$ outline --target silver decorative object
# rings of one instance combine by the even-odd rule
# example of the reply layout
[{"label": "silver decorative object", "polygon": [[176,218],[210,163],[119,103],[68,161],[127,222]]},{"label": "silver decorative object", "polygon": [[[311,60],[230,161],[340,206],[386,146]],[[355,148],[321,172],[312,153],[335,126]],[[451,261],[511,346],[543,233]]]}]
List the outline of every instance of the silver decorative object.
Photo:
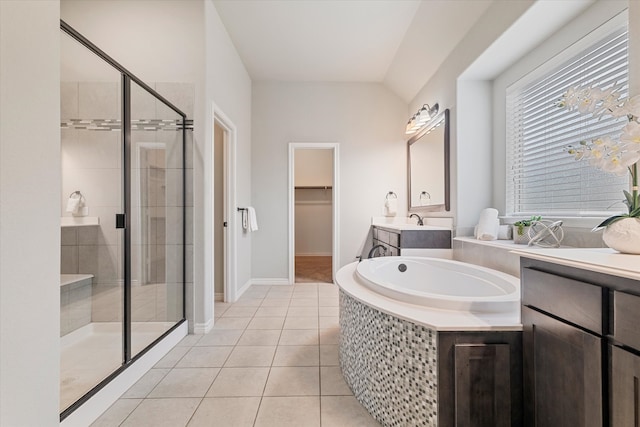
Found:
[{"label": "silver decorative object", "polygon": [[561,226],[562,222],[561,220],[557,221],[540,220],[532,222],[528,232],[529,241],[528,245],[531,246],[533,245],[545,248],[559,248],[564,237],[564,232]]}]

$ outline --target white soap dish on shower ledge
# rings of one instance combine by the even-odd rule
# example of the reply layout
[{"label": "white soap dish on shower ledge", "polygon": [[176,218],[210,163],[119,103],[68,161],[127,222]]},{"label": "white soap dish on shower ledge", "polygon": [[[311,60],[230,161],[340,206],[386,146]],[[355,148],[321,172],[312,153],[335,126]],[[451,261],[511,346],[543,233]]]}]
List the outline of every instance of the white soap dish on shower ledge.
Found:
[{"label": "white soap dish on shower ledge", "polygon": [[86,216],[84,217],[61,217],[61,227],[69,227],[90,226],[97,226],[100,224],[99,217],[92,217]]}]

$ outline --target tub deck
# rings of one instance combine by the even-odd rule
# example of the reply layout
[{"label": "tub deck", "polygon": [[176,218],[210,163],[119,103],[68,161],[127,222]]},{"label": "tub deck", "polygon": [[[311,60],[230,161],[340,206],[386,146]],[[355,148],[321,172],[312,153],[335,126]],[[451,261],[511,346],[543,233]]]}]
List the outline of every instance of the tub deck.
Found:
[{"label": "tub deck", "polygon": [[352,263],[339,270],[336,275],[336,283],[342,291],[355,299],[380,311],[391,315],[426,327],[436,331],[518,331],[522,330],[519,307],[505,313],[490,313],[450,310],[427,307],[395,300],[377,293],[363,284],[356,272],[357,263]]}]

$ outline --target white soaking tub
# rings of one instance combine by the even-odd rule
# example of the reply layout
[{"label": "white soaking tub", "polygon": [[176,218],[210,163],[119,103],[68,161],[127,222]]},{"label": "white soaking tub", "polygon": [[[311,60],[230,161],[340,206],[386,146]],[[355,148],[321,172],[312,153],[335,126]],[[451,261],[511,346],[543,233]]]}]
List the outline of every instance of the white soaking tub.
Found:
[{"label": "white soaking tub", "polygon": [[494,313],[507,313],[520,308],[520,286],[517,278],[497,271],[474,265],[451,260],[419,257],[380,257],[364,260],[357,265],[356,273],[365,286],[384,296],[403,302],[441,309]]}]

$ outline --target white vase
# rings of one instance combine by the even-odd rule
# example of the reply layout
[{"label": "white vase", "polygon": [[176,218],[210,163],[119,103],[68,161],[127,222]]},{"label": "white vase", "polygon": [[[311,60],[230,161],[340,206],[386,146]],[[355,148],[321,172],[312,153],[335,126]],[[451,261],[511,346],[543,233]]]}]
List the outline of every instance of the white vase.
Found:
[{"label": "white vase", "polygon": [[513,239],[514,243],[519,244],[523,244],[527,245],[529,243],[530,239],[529,234],[529,230],[530,226],[524,226],[522,229],[522,234],[518,234],[519,227],[515,225],[513,225],[512,236],[513,234]]},{"label": "white vase", "polygon": [[603,233],[603,242],[609,247],[619,252],[629,254],[640,254],[640,218],[623,218],[606,227]]}]

